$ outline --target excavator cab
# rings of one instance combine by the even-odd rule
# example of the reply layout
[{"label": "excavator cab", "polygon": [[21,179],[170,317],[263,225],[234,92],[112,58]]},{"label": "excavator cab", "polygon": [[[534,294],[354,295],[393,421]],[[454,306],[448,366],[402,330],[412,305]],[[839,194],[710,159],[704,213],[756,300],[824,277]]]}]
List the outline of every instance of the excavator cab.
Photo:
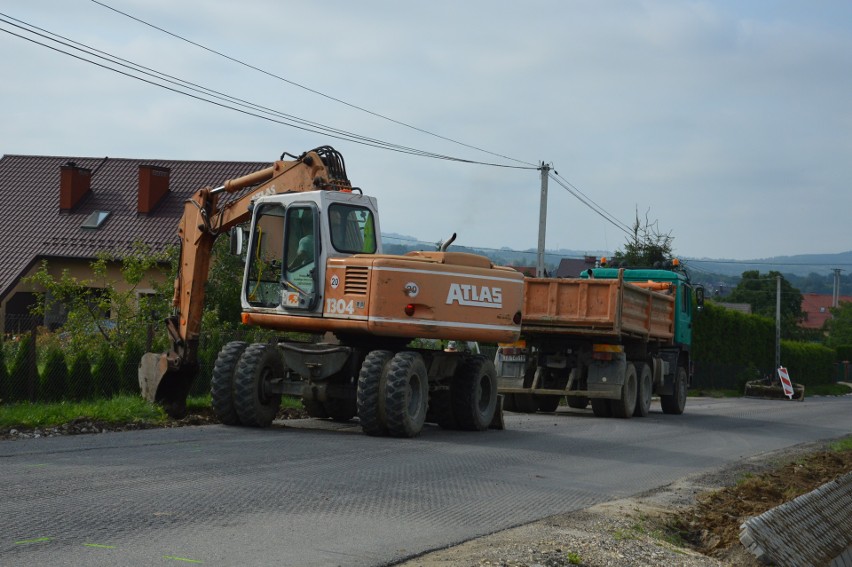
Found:
[{"label": "excavator cab", "polygon": [[255,203],[252,218],[242,297],[243,311],[249,313],[320,314],[326,260],[331,257],[349,256],[362,253],[373,254],[379,251],[375,199],[358,194],[317,191],[305,193],[277,195],[259,198]]}]

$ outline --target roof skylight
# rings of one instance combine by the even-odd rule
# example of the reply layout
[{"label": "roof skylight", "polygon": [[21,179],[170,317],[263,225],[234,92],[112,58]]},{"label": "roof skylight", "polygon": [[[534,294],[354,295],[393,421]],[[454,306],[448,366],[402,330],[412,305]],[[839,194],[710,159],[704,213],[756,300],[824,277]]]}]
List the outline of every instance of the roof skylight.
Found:
[{"label": "roof skylight", "polygon": [[91,213],[85,220],[81,225],[81,228],[92,229],[96,229],[100,228],[110,214],[110,211],[106,211],[96,210]]}]

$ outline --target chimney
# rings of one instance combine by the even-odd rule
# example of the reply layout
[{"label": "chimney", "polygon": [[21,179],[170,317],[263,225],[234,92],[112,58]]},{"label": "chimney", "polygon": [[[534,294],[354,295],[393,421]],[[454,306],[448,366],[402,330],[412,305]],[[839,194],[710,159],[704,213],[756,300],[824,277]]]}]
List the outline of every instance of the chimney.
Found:
[{"label": "chimney", "polygon": [[70,211],[90,192],[91,170],[79,167],[73,162],[70,161],[60,167],[60,210]]},{"label": "chimney", "polygon": [[151,213],[163,198],[169,191],[169,183],[170,169],[166,168],[149,165],[139,165],[138,212],[145,214]]}]

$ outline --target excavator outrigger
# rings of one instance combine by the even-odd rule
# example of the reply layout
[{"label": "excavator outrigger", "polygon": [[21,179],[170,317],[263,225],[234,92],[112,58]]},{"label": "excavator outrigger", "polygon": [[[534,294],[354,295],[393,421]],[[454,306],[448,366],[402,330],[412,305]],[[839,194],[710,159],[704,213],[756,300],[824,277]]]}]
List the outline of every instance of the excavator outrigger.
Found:
[{"label": "excavator outrigger", "polygon": [[[223,423],[266,427],[275,418],[282,394],[301,396],[310,415],[344,421],[358,415],[363,430],[370,435],[416,436],[427,419],[447,428],[478,430],[487,428],[498,410],[494,365],[480,355],[408,347],[414,338],[506,342],[519,338],[524,276],[510,268],[494,266],[486,257],[461,252],[413,252],[400,256],[382,254],[377,202],[349,183],[341,154],[326,145],[286,161],[284,157],[266,169],[196,192],[186,203],[178,231],[181,241],[180,263],[174,290],[175,314],[166,320],[171,346],[169,352],[144,354],[138,374],[144,397],[162,404],[174,418],[185,413],[186,396],[198,370],[198,351],[204,295],[215,238],[229,231],[238,250],[243,242],[243,225],[250,223],[241,296],[242,323],[285,331],[301,331],[328,342],[299,342],[282,338],[275,343],[250,344],[236,340],[224,346],[214,367],[211,385],[213,409]],[[243,192],[236,198],[223,204],[223,193]]]}]

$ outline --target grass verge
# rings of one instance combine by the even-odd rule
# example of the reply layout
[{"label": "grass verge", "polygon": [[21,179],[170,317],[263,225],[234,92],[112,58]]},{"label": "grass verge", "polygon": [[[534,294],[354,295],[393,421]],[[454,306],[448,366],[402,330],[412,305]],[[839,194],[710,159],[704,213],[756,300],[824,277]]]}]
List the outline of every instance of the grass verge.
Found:
[{"label": "grass verge", "polygon": [[158,406],[152,405],[138,396],[125,395],[106,400],[98,400],[82,402],[63,402],[44,404],[22,403],[0,406],[0,428],[21,427],[52,427],[83,418],[106,423],[129,423],[138,422],[161,423],[167,419],[165,412]]}]

